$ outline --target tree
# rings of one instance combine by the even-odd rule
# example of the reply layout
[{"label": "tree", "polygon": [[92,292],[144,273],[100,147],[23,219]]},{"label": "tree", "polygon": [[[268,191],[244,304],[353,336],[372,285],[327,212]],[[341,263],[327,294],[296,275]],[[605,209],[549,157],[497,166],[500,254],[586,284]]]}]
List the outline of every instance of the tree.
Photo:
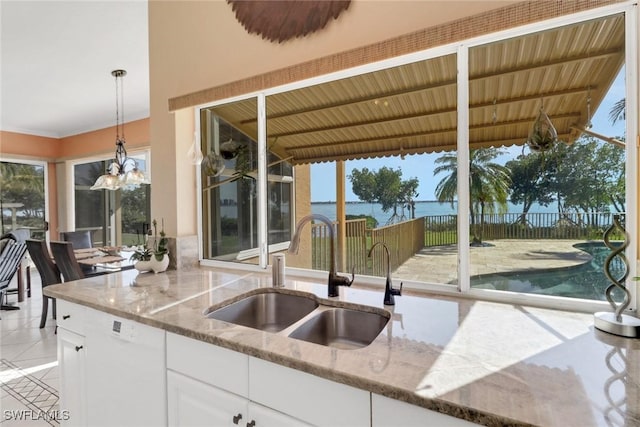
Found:
[{"label": "tree", "polygon": [[590,136],[584,136],[571,145],[561,145],[556,156],[556,171],[551,185],[557,196],[559,204],[562,208],[561,213],[571,210],[584,213],[588,224],[597,226],[597,212],[609,212],[612,204],[618,211],[624,211],[624,149],[609,143],[599,141]]},{"label": "tree", "polygon": [[22,203],[24,207],[20,208],[23,224],[35,227],[42,227],[44,219],[44,167],[25,164],[6,162],[0,162],[0,200],[4,203]]},{"label": "tree", "polygon": [[395,170],[387,167],[383,167],[376,171],[372,171],[367,168],[360,170],[356,169],[348,176],[352,184],[352,190],[360,200],[371,203],[379,203],[382,207],[383,212],[387,212],[393,209],[393,213],[388,222],[389,224],[399,217],[397,211],[398,206],[404,207],[406,203],[410,203],[417,195],[416,191],[419,184],[417,178],[413,178],[407,181],[402,181],[402,172],[399,168]]},{"label": "tree", "polygon": [[510,202],[516,204],[522,204],[523,208],[522,212],[517,222],[524,225],[527,221],[527,214],[534,203],[537,203],[543,206],[548,206],[554,199],[551,188],[551,177],[555,170],[554,166],[554,162],[549,161],[545,153],[530,153],[532,154],[518,156],[515,160],[508,161],[505,166],[509,169],[511,177],[510,194]]},{"label": "tree", "polygon": [[623,98],[614,103],[609,113],[609,118],[612,124],[615,124],[619,120],[625,120],[626,116],[626,98]]},{"label": "tree", "polygon": [[[506,210],[511,180],[509,169],[492,161],[504,152],[492,147],[470,150],[469,165],[470,213],[471,228],[473,232],[473,244],[482,244],[482,230],[484,226],[485,213],[492,213],[497,209],[502,211]],[[443,155],[434,161],[438,166],[434,170],[434,176],[443,173],[449,173],[436,186],[436,197],[440,203],[450,202],[452,206],[457,194],[457,157],[455,153]],[[476,216],[479,212],[481,222],[479,230],[476,224]]]},{"label": "tree", "polygon": [[413,178],[406,181],[401,182],[400,198],[403,203],[403,218],[404,216],[404,205],[410,210],[411,219],[415,219],[415,200],[418,196],[417,189],[419,185],[419,182],[417,178]]}]

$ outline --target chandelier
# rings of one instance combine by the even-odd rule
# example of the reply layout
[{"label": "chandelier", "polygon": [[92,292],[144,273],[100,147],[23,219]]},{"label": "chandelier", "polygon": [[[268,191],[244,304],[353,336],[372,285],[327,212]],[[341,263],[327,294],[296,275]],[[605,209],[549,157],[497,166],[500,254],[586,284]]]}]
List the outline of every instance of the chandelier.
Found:
[{"label": "chandelier", "polygon": [[91,190],[116,190],[124,187],[133,188],[137,187],[142,184],[150,184],[150,182],[138,167],[135,159],[128,157],[125,147],[123,90],[122,79],[126,74],[126,70],[115,70],[110,73],[115,77],[116,87],[116,149],[114,158],[108,169],[108,173],[99,177],[91,188]]}]

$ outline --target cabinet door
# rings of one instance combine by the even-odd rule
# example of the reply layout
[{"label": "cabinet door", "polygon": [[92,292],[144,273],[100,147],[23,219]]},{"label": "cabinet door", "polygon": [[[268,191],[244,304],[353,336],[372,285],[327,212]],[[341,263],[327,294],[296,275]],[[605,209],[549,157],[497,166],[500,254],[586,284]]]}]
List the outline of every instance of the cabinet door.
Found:
[{"label": "cabinet door", "polygon": [[59,327],[57,331],[57,355],[59,364],[60,406],[62,424],[65,426],[87,426],[86,388],[86,359],[85,338],[80,335]]},{"label": "cabinet door", "polygon": [[371,419],[370,392],[335,382],[277,364],[253,357],[249,357],[249,399],[252,401],[302,420],[313,425],[329,427],[343,426],[347,427],[371,427]]},{"label": "cabinet door", "polygon": [[244,426],[248,424],[248,400],[228,392],[206,384],[168,369],[167,373],[168,401],[168,426]]},{"label": "cabinet door", "polygon": [[431,426],[438,427],[471,427],[479,425],[474,423],[420,407],[372,393],[372,427],[394,426],[415,427]]},{"label": "cabinet door", "polygon": [[253,402],[249,402],[249,417],[247,423],[256,427],[299,427],[312,426],[309,424],[305,423],[300,420],[266,407]]},{"label": "cabinet door", "polygon": [[166,425],[166,387],[165,334],[163,330],[101,312],[88,310],[86,326],[87,364],[87,422],[91,427],[160,426]]},{"label": "cabinet door", "polygon": [[85,335],[86,311],[87,309],[83,306],[60,299],[56,299],[57,313],[57,317],[56,322],[59,327],[76,333],[81,335]]}]

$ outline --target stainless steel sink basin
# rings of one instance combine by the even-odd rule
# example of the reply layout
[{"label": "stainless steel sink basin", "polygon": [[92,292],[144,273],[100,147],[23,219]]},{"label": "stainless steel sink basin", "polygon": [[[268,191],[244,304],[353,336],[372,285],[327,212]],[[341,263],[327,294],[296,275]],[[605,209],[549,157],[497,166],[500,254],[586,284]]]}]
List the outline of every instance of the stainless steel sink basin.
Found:
[{"label": "stainless steel sink basin", "polygon": [[355,349],[367,346],[378,336],[389,320],[388,315],[370,312],[340,308],[331,308],[312,317],[292,332],[289,337],[327,346],[343,349]]},{"label": "stainless steel sink basin", "polygon": [[278,332],[286,328],[307,315],[317,308],[319,304],[315,299],[301,295],[295,295],[283,293],[269,292],[249,296],[241,300],[208,313],[206,317],[270,332]]}]

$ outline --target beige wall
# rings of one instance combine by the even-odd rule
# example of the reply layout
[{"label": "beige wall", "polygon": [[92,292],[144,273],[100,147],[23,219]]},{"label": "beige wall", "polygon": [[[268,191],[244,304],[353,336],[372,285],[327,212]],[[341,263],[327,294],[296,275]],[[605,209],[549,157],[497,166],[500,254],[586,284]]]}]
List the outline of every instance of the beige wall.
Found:
[{"label": "beige wall", "polygon": [[[65,194],[64,161],[86,157],[93,157],[97,156],[108,158],[113,156],[115,149],[115,126],[59,139],[10,132],[0,131],[0,152],[3,157],[41,161],[47,162],[50,234],[51,239],[58,239],[58,232],[63,229],[67,230],[67,200],[69,196]],[[124,124],[127,140],[126,149],[130,151],[145,149],[149,147],[149,119],[142,119]]]}]

